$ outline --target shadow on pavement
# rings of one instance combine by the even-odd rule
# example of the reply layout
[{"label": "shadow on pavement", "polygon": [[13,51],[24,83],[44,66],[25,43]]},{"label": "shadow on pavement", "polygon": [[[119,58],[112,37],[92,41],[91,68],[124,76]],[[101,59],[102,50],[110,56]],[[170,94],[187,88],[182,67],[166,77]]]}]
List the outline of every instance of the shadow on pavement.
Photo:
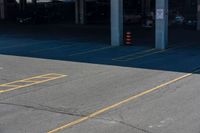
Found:
[{"label": "shadow on pavement", "polygon": [[133,33],[133,38],[134,44],[131,46],[127,46],[113,47],[109,46],[110,39],[110,35],[109,26],[100,25],[98,26],[93,25],[87,26],[67,25],[63,24],[55,25],[29,25],[1,24],[0,27],[1,28],[0,35],[0,54],[5,55],[11,55],[37,58],[58,60],[67,61],[90,63],[96,64],[111,65],[126,67],[143,68],[147,69],[171,71],[180,72],[190,72],[197,67],[200,66],[200,40],[198,36],[200,33],[193,30],[175,29],[170,29],[170,46],[167,50],[161,51],[157,50],[153,48],[154,40],[154,31],[150,30],[141,30],[140,28],[130,27],[130,28]]}]

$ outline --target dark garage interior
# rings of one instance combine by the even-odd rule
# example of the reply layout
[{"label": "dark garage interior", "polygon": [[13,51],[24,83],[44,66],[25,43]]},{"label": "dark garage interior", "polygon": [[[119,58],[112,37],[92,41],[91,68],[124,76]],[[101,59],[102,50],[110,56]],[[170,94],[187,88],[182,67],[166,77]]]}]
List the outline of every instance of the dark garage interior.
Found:
[{"label": "dark garage interior", "polygon": [[[28,39],[38,42],[38,44],[34,42],[34,45],[41,45],[41,41],[45,41],[55,43],[55,41],[59,42],[58,45],[75,42],[74,43],[85,45],[110,46],[110,0],[85,0],[83,14],[84,19],[80,17],[80,14],[76,14],[76,2],[73,0],[31,0],[9,0],[5,2],[5,10],[1,12],[0,29],[1,27],[0,36],[1,40],[6,39],[10,39],[10,45],[12,45],[12,38],[14,43],[21,43]],[[124,0],[124,37],[127,31],[132,33],[132,41],[130,46],[153,48],[155,44],[155,0]],[[199,31],[197,31],[197,1],[193,0],[169,0],[169,7],[168,16],[169,20],[168,24],[169,30],[169,47],[184,46],[189,43],[198,47],[199,43]],[[51,45],[46,45],[46,47],[51,47]],[[124,45],[126,46],[125,41],[124,39]],[[15,50],[10,53],[15,53]]]}]

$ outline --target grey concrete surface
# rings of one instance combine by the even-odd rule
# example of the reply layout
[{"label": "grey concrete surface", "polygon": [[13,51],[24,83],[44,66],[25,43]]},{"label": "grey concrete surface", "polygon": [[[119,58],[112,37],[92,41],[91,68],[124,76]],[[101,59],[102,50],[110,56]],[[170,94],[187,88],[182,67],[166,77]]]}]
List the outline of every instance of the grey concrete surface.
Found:
[{"label": "grey concrete surface", "polygon": [[[160,52],[143,52],[152,48],[148,46],[133,46],[129,47],[125,46],[107,48],[106,44],[86,42],[68,42],[51,38],[40,39],[36,38],[27,38],[27,36],[14,34],[13,36],[8,34],[7,36],[1,36],[0,45],[0,84],[6,83],[34,76],[50,73],[56,73],[68,75],[67,77],[31,86],[0,94],[0,133],[45,133],[48,131],[87,115],[105,107],[113,104],[161,84],[174,79],[192,71],[196,68],[200,66],[200,53],[199,42],[195,40],[188,42],[183,42],[178,45],[179,47],[174,46],[166,51]],[[154,92],[139,98],[115,109],[113,109],[85,122],[68,129],[60,131],[64,133],[156,133],[200,133],[199,124],[200,124],[199,117],[199,77],[199,72],[195,74],[185,79],[172,84]],[[123,56],[125,59],[130,55],[138,58],[125,61],[118,61],[112,59]],[[138,55],[137,52],[143,53]]]}]

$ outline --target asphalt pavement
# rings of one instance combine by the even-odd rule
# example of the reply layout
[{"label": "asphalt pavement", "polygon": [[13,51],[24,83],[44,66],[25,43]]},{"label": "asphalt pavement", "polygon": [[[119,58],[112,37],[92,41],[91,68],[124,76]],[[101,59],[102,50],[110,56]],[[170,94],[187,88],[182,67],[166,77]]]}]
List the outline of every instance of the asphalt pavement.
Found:
[{"label": "asphalt pavement", "polygon": [[182,42],[177,45],[171,45],[168,49],[163,51],[157,50],[150,46],[129,46],[111,47],[101,42],[95,43],[78,41],[74,40],[58,40],[54,38],[39,39],[23,37],[18,34],[12,35],[0,36],[0,123],[0,133],[200,133],[200,115],[200,88],[200,46],[198,41]]}]

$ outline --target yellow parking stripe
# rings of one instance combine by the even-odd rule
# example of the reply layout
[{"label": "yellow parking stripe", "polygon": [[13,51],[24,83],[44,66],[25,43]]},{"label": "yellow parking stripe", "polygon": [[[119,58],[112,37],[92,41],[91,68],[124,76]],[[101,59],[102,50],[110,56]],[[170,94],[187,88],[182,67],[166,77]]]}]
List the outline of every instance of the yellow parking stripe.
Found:
[{"label": "yellow parking stripe", "polygon": [[108,47],[104,47],[90,50],[77,53],[75,53],[68,56],[75,56],[80,55],[87,54],[95,52],[98,52],[104,50],[110,49],[116,47],[114,46],[106,46]]},{"label": "yellow parking stripe", "polygon": [[134,54],[130,54],[123,56],[118,57],[111,60],[123,60],[125,58],[132,57],[140,54],[144,54],[148,52],[151,52],[157,49],[153,48],[152,49],[142,50],[144,51],[135,52]]},{"label": "yellow parking stripe", "polygon": [[15,87],[19,85],[13,85],[7,84],[9,85],[3,84],[1,85],[0,86],[1,87]]},{"label": "yellow parking stripe", "polygon": [[154,52],[151,53],[147,53],[143,55],[134,57],[130,58],[132,57],[120,60],[116,60],[119,61],[127,61],[139,59],[143,57],[144,57],[156,54],[161,53],[163,53],[167,51],[168,50],[162,50]]},{"label": "yellow parking stripe", "polygon": [[31,53],[36,53],[43,52],[47,51],[54,50],[67,47],[74,46],[72,45],[64,45],[60,46],[54,47],[42,49],[31,51]]},{"label": "yellow parking stripe", "polygon": [[[38,84],[46,82],[53,80],[54,80],[68,76],[66,75],[54,73],[48,73],[50,74],[41,75],[33,77],[20,80],[15,81],[13,82],[2,84],[0,84],[0,87],[8,87],[8,89],[2,90],[1,88],[0,93],[3,93],[19,89],[26,87],[27,87]],[[36,80],[36,81],[33,79],[39,79],[41,80]],[[21,84],[20,83],[24,85],[19,85],[17,84]]]},{"label": "yellow parking stripe", "polygon": [[112,105],[99,110],[91,114],[89,114],[89,115],[78,119],[67,124],[52,130],[47,132],[48,133],[56,133],[60,131],[62,131],[66,129],[74,126],[84,122],[95,117],[116,108],[128,103],[139,98],[148,94],[156,91],[157,90],[161,89],[169,85],[184,79],[188,77],[189,77],[195,73],[200,72],[200,69],[196,69],[196,70],[192,72],[179,77],[167,82],[150,89],[133,96],[130,97],[126,99]]},{"label": "yellow parking stripe", "polygon": [[169,47],[168,49],[163,50],[159,50],[155,49],[155,48],[139,52],[132,54],[127,55],[115,58],[114,58],[111,60],[118,61],[123,61],[121,62],[126,61],[124,62],[129,61],[136,60],[141,58],[156,54],[161,53],[162,53],[166,52],[170,50],[174,50],[180,48],[182,48],[194,45],[194,44],[187,44],[185,45],[173,47]]}]

